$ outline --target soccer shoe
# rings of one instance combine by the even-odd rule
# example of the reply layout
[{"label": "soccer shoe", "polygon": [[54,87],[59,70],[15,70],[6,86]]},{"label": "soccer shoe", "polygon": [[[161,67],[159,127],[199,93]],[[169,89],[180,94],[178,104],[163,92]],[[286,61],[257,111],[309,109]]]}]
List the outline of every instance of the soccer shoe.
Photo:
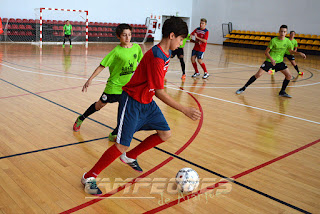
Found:
[{"label": "soccer shoe", "polygon": [[209,73],[205,73],[203,77],[201,78],[206,79],[211,75]]},{"label": "soccer shoe", "polygon": [[126,155],[125,151],[120,157],[120,159],[122,162],[127,164],[135,170],[141,173],[144,171],[140,168],[140,167],[137,161],[137,159],[128,158]]},{"label": "soccer shoe", "polygon": [[201,73],[196,72],[192,75],[193,78],[201,75],[199,74]]},{"label": "soccer shoe", "polygon": [[244,92],[246,88],[245,86],[241,88],[236,91],[236,94],[240,94]]},{"label": "soccer shoe", "polygon": [[271,70],[273,69],[269,70],[268,72],[270,75],[274,75],[275,71],[276,70]]},{"label": "soccer shoe", "polygon": [[293,97],[291,96],[284,91],[280,91],[279,94],[280,97],[284,97],[291,98]]},{"label": "soccer shoe", "polygon": [[65,48],[65,45],[62,45],[63,48]]},{"label": "soccer shoe", "polygon": [[112,135],[112,133],[110,133],[108,137],[109,141],[114,142],[116,142],[117,135]]},{"label": "soccer shoe", "polygon": [[183,80],[187,79],[186,78],[186,75],[184,73],[181,78]]},{"label": "soccer shoe", "polygon": [[86,179],[85,180],[84,175],[87,173],[84,173],[82,177],[81,182],[84,186],[84,191],[89,194],[94,195],[101,195],[102,193],[102,192],[98,187],[96,183],[96,179],[94,177],[90,177]]},{"label": "soccer shoe", "polygon": [[304,72],[298,72],[299,75],[304,75]]},{"label": "soccer shoe", "polygon": [[73,128],[74,131],[77,132],[80,130],[81,125],[83,121],[80,120],[79,117],[78,117],[75,122]]},{"label": "soccer shoe", "polygon": [[72,45],[70,45],[71,50],[72,49]]}]

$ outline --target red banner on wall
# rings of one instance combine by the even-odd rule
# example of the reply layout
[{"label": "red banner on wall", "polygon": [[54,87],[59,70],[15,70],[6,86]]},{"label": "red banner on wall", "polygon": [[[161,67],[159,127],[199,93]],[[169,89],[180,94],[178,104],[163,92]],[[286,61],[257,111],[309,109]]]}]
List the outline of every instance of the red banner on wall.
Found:
[{"label": "red banner on wall", "polygon": [[0,34],[4,33],[3,32],[2,23],[1,17],[0,19]]},{"label": "red banner on wall", "polygon": [[0,34],[4,33],[3,32],[2,21],[0,17]]}]

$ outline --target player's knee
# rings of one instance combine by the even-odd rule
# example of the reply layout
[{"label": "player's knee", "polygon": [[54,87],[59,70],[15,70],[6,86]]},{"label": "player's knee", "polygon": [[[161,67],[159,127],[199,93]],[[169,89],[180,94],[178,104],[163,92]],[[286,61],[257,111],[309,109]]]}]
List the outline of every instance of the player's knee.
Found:
[{"label": "player's knee", "polygon": [[258,78],[262,76],[262,75],[265,71],[261,69],[254,75],[258,80]]},{"label": "player's knee", "polygon": [[285,77],[287,80],[291,80],[292,76],[291,73],[289,73],[285,75]]},{"label": "player's knee", "polygon": [[167,141],[171,136],[171,131],[169,130],[170,131],[166,131],[159,133],[158,133],[160,138],[162,139],[160,140]]},{"label": "player's knee", "polygon": [[95,107],[97,111],[98,111],[103,108],[106,104],[107,103],[103,103],[99,100],[100,101],[96,102]]}]

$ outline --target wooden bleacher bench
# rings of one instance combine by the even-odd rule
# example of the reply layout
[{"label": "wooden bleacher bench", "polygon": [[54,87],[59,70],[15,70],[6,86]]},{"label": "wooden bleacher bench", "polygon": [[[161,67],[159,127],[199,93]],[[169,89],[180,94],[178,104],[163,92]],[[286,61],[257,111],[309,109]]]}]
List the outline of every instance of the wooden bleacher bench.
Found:
[{"label": "wooden bleacher bench", "polygon": [[[233,44],[232,46],[246,47],[251,48],[265,49],[272,38],[279,36],[279,33],[273,32],[256,31],[240,30],[231,30],[233,31],[226,35],[226,39],[223,43],[224,45]],[[313,54],[320,55],[320,35],[302,34],[296,34],[295,39],[297,40],[298,44],[298,49],[307,50],[313,51],[308,54]],[[289,37],[289,33],[285,36]]]}]

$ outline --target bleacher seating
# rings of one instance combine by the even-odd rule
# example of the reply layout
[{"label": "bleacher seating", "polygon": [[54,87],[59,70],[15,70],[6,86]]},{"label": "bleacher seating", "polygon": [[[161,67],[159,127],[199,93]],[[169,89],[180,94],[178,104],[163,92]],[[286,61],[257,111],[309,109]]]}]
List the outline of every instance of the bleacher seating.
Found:
[{"label": "bleacher seating", "polygon": [[[227,46],[240,47],[260,49],[265,49],[268,45],[271,39],[279,35],[279,33],[271,32],[248,31],[242,30],[231,30],[233,31],[226,35],[226,39],[223,43],[223,45]],[[298,43],[298,50],[303,50],[305,53],[310,54],[320,55],[320,35],[302,34],[296,34],[295,38]],[[286,35],[289,37],[289,34]]]}]

